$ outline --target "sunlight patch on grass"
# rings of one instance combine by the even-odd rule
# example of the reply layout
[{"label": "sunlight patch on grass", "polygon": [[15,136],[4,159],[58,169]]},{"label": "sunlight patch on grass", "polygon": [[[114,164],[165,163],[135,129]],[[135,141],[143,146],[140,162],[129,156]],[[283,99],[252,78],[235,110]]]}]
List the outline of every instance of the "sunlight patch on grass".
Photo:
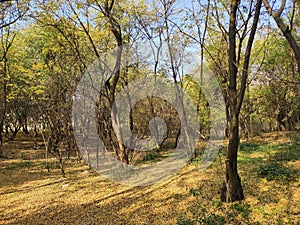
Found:
[{"label": "sunlight patch on grass", "polygon": [[[133,187],[117,184],[96,173],[84,164],[77,163],[75,159],[65,160],[66,172],[66,178],[61,178],[57,160],[53,157],[47,160],[51,168],[49,174],[45,167],[45,159],[40,157],[44,154],[44,149],[30,150],[29,142],[22,138],[22,142],[27,145],[25,151],[17,140],[13,143],[4,143],[7,147],[5,153],[9,158],[1,159],[0,176],[0,223],[11,224],[103,224],[107,225],[124,224],[176,224],[179,218],[194,221],[221,221],[226,220],[226,224],[275,224],[281,221],[286,224],[296,224],[300,219],[300,180],[299,169],[300,161],[297,155],[299,151],[299,143],[291,141],[288,133],[281,136],[277,134],[263,134],[261,138],[250,140],[248,144],[242,144],[239,154],[239,169],[244,188],[246,199],[240,203],[225,204],[219,201],[219,191],[224,178],[224,156],[220,155],[206,171],[200,171],[199,160],[190,163],[175,175],[160,183],[145,187]],[[284,168],[297,170],[299,175],[293,180],[269,180],[265,177],[258,174],[259,168],[266,168],[268,173],[273,171],[272,167],[268,168],[269,162],[278,160]],[[196,190],[198,195],[194,196],[190,190]],[[283,152],[288,152],[289,154],[279,155]],[[9,150],[16,153],[10,154]]]}]

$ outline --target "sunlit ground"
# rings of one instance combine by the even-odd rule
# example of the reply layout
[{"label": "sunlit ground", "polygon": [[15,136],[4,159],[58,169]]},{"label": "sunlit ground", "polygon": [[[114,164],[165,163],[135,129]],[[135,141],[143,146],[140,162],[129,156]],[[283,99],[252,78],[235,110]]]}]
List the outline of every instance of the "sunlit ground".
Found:
[{"label": "sunlit ground", "polygon": [[83,162],[78,164],[75,157],[65,162],[66,166],[66,178],[61,178],[58,161],[53,157],[48,159],[50,173],[46,170],[45,150],[41,147],[37,150],[33,149],[33,143],[30,136],[20,135],[15,142],[4,142],[4,154],[6,158],[0,160],[0,224],[113,224],[247,224],[300,224],[300,147],[299,134],[293,133],[270,133],[254,138],[241,144],[239,155],[239,167],[246,199],[241,203],[226,204],[219,201],[219,189],[223,180],[223,152],[206,171],[199,171],[199,160],[195,160],[182,169],[179,173],[162,183],[144,187],[130,187],[121,185],[104,178],[92,170]]}]

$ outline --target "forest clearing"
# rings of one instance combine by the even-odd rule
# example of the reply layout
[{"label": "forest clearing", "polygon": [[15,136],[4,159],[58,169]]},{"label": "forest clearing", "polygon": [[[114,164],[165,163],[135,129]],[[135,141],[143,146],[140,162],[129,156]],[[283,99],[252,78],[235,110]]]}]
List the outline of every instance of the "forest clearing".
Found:
[{"label": "forest clearing", "polygon": [[232,225],[241,224],[300,225],[300,0],[294,0],[49,0],[0,0],[0,224],[121,224]]},{"label": "forest clearing", "polygon": [[[246,197],[245,201],[228,204],[220,202],[218,193],[224,174],[224,170],[218,158],[206,171],[200,171],[197,159],[186,166],[180,172],[164,182],[144,187],[133,187],[121,185],[105,178],[88,167],[85,162],[77,163],[74,157],[65,161],[66,167],[66,178],[61,177],[57,159],[52,157],[48,159],[50,166],[50,173],[45,167],[45,153],[44,148],[35,149],[30,136],[22,135],[12,142],[5,142],[4,146],[6,158],[0,159],[0,200],[0,224],[133,224],[195,224],[195,220],[202,224],[299,224],[300,218],[300,146],[299,133],[269,133],[242,143],[238,158],[240,174],[242,178]],[[224,158],[221,152],[219,157]]]}]

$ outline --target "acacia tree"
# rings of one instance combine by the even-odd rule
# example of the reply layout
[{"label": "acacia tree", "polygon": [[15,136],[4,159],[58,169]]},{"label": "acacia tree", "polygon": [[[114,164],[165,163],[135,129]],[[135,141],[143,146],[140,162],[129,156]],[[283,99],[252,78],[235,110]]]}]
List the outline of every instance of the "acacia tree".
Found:
[{"label": "acacia tree", "polygon": [[[73,40],[82,41],[82,36],[80,32],[65,20],[54,19],[51,15],[46,15],[46,18],[39,17],[38,20],[28,26],[18,33],[15,44],[12,49],[13,59],[10,68],[14,73],[11,77],[10,92],[10,120],[17,109],[22,117],[28,117],[34,131],[35,139],[39,132],[43,137],[46,148],[46,156],[50,152],[57,157],[60,163],[62,175],[64,175],[63,157],[67,153],[69,158],[72,150],[77,150],[72,132],[71,117],[72,95],[81,74],[81,63],[78,59],[76,53],[70,44],[59,31],[59,29],[65,29],[65,35]],[[39,125],[47,128],[43,130],[38,130]],[[47,24],[48,22],[54,24],[57,28]],[[81,49],[83,54],[86,49]],[[18,119],[23,121],[23,118]]]}]

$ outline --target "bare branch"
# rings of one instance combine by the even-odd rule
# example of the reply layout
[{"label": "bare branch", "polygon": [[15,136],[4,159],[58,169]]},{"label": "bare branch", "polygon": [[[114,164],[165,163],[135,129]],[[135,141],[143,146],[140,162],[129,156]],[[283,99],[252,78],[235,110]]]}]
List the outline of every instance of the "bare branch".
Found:
[{"label": "bare branch", "polygon": [[284,24],[283,20],[280,17],[282,11],[283,11],[282,7],[286,6],[285,5],[286,0],[282,0],[282,3],[280,9],[277,13],[274,12],[270,6],[267,0],[263,0],[263,2],[266,8],[275,21],[278,27],[281,31],[285,37],[294,53],[298,68],[298,72],[300,75],[300,48],[292,33],[290,28]]},{"label": "bare branch", "polygon": [[284,9],[286,4],[286,0],[282,0],[281,3],[281,5],[278,11],[276,12],[273,10],[268,1],[269,0],[263,0],[263,2],[266,8],[272,17],[276,18],[280,17]]},{"label": "bare branch", "polygon": [[237,104],[237,109],[235,110],[239,113],[241,108],[244,97],[247,81],[248,75],[248,71],[251,53],[251,50],[253,45],[254,39],[258,24],[260,13],[261,8],[262,4],[262,0],[257,0],[257,2],[253,23],[248,41],[244,58],[244,61],[242,75],[240,92]]}]

